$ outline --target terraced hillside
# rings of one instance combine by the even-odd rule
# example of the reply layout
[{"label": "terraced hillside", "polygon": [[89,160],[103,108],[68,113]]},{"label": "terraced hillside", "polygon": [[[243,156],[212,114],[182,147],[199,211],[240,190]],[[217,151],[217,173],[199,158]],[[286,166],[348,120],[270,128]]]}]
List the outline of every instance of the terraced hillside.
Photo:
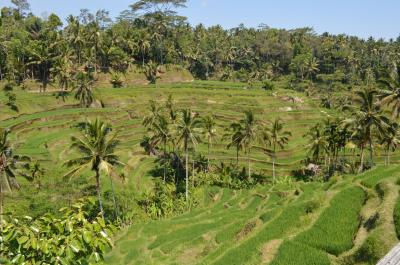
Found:
[{"label": "terraced hillside", "polygon": [[[276,168],[279,175],[288,175],[294,169],[298,168],[305,156],[307,140],[302,136],[310,127],[320,120],[334,114],[318,107],[319,103],[312,98],[307,98],[304,94],[282,89],[271,92],[255,89],[242,89],[247,85],[239,83],[194,81],[190,83],[163,84],[155,86],[139,86],[119,89],[101,88],[96,91],[97,96],[103,103],[105,108],[80,109],[76,107],[76,102],[71,95],[64,101],[53,93],[37,93],[25,91],[16,91],[19,114],[3,106],[0,115],[0,127],[12,128],[11,140],[16,143],[15,152],[19,154],[28,155],[37,160],[46,168],[46,173],[41,182],[41,189],[36,189],[22,180],[23,192],[14,193],[5,202],[19,205],[10,209],[20,214],[26,212],[39,213],[56,209],[80,197],[91,189],[91,180],[84,177],[67,183],[62,177],[68,169],[62,165],[66,160],[74,155],[69,149],[70,137],[79,131],[74,127],[78,122],[97,117],[101,117],[111,123],[118,132],[122,144],[118,152],[127,166],[122,170],[127,178],[126,184],[119,183],[117,188],[130,194],[143,191],[152,185],[149,171],[153,166],[154,158],[146,156],[139,144],[145,132],[141,122],[149,107],[148,100],[153,99],[162,105],[170,94],[174,99],[177,108],[192,108],[201,115],[216,114],[218,128],[217,132],[220,138],[230,123],[243,117],[243,111],[249,109],[253,110],[257,119],[265,122],[279,116],[285,123],[285,128],[292,132],[288,147],[284,151],[279,151]],[[218,163],[222,162],[229,163],[235,161],[235,150],[226,150],[226,142],[218,140],[211,152],[211,159]],[[267,176],[271,174],[270,158],[255,148],[251,154],[252,167],[256,173],[260,172]],[[196,151],[207,154],[206,144],[200,144]],[[377,163],[382,163],[384,159],[378,151]],[[247,158],[241,157],[240,162],[243,166],[247,165]],[[103,181],[105,191],[110,189],[108,181]],[[394,163],[398,159],[398,153],[391,158]],[[0,102],[5,102],[4,95],[0,93]],[[299,101],[295,104],[290,98],[295,98]]]},{"label": "terraced hillside", "polygon": [[398,241],[395,224],[399,230],[400,225],[398,221],[393,224],[393,217],[398,218],[400,211],[399,207],[395,208],[396,199],[399,206],[398,192],[399,166],[378,167],[358,176],[348,176],[344,178],[336,178],[327,183],[292,183],[282,184],[275,187],[259,187],[252,190],[235,191],[227,189],[209,188],[205,190],[205,198],[208,202],[208,206],[174,218],[135,225],[121,233],[116,242],[116,247],[107,257],[106,264],[264,264],[283,265],[360,264],[374,264]]},{"label": "terraced hillside", "polygon": [[[41,189],[35,189],[29,184],[22,181],[23,191],[12,194],[6,202],[20,205],[13,210],[19,213],[51,211],[81,196],[90,188],[91,180],[80,178],[68,183],[62,177],[68,169],[62,165],[66,160],[74,155],[69,149],[70,137],[79,131],[74,127],[78,122],[97,117],[101,117],[112,124],[114,129],[118,131],[121,144],[118,153],[127,165],[124,171],[128,181],[123,185],[118,183],[118,188],[129,192],[142,191],[152,184],[148,171],[153,167],[154,158],[146,156],[139,144],[145,132],[141,122],[149,107],[148,101],[152,99],[162,104],[171,94],[178,108],[192,108],[201,115],[212,114],[216,115],[218,126],[217,132],[220,137],[224,134],[228,125],[233,121],[242,118],[244,110],[250,109],[254,111],[258,120],[266,121],[278,116],[285,121],[285,125],[293,134],[286,149],[278,154],[277,171],[279,175],[288,175],[292,169],[297,168],[300,162],[305,156],[305,148],[306,140],[302,136],[314,123],[328,115],[324,110],[318,108],[313,100],[305,98],[303,94],[283,89],[272,93],[258,89],[250,90],[242,89],[246,84],[222,82],[203,82],[197,81],[189,83],[181,83],[152,86],[141,86],[117,89],[103,88],[96,91],[97,96],[104,104],[104,108],[81,109],[76,107],[76,102],[71,95],[64,101],[53,93],[38,93],[23,91],[16,91],[18,106],[20,111],[18,117],[13,111],[2,107],[0,114],[0,127],[12,128],[12,141],[16,143],[15,150],[18,154],[28,155],[41,162],[46,169],[45,177],[41,181]],[[225,141],[218,141],[211,153],[214,162],[235,162],[235,149],[227,150]],[[260,151],[254,150],[251,155],[253,172],[263,172],[269,175],[271,168],[269,157]],[[200,144],[196,150],[206,155],[207,149],[205,144]],[[287,96],[301,98],[304,102],[294,103]],[[43,209],[50,201],[58,206]],[[104,191],[109,189],[109,183],[104,180]],[[248,159],[243,157],[240,162],[245,165]],[[5,100],[0,93],[0,102]]]},{"label": "terraced hillside", "polygon": [[[398,166],[379,166],[361,175],[334,179],[327,183],[310,183],[294,182],[286,178],[274,187],[266,185],[250,190],[233,190],[208,187],[203,190],[204,200],[201,207],[181,216],[142,224],[136,224],[118,235],[115,249],[110,252],[106,260],[108,264],[364,264],[372,264],[397,242],[397,235],[400,230],[400,202],[398,198]],[[287,149],[278,153],[277,173],[281,176],[289,175],[292,170],[298,168],[305,155],[307,140],[302,136],[310,127],[323,118],[337,115],[318,107],[318,102],[299,93],[283,89],[270,92],[257,89],[249,90],[243,89],[244,83],[197,82],[150,86],[140,86],[119,89],[97,88],[96,95],[106,107],[85,109],[77,108],[75,100],[70,96],[64,101],[53,94],[16,91],[19,115],[3,106],[0,115],[0,127],[11,129],[16,153],[27,155],[40,162],[46,170],[39,188],[22,180],[22,190],[6,196],[6,209],[18,214],[51,212],[91,191],[93,184],[88,171],[82,177],[69,181],[62,177],[68,169],[62,163],[75,155],[69,148],[71,136],[79,132],[75,125],[79,122],[98,117],[110,122],[118,133],[121,144],[118,153],[127,166],[119,170],[126,175],[126,183],[117,183],[117,190],[127,195],[126,203],[137,194],[151,188],[153,183],[150,171],[154,166],[154,158],[145,155],[139,143],[145,133],[141,122],[149,107],[148,101],[152,99],[163,105],[169,94],[173,97],[177,108],[191,108],[201,115],[214,114],[217,120],[219,138],[223,135],[231,122],[242,118],[244,110],[252,109],[259,121],[267,121],[279,116],[285,123],[285,127],[293,133]],[[251,155],[252,166],[255,172],[261,172],[266,176],[270,175],[271,166],[269,157],[255,148]],[[235,151],[226,149],[226,142],[218,140],[211,153],[213,162],[235,162]],[[206,155],[207,149],[205,144],[200,144],[196,150]],[[109,181],[103,179],[103,191],[110,191]],[[377,165],[382,164],[384,158],[377,151]],[[247,157],[241,157],[240,162],[243,166],[247,165]],[[398,153],[392,157],[392,162],[398,162]],[[4,102],[3,94],[0,94],[0,101]]]}]

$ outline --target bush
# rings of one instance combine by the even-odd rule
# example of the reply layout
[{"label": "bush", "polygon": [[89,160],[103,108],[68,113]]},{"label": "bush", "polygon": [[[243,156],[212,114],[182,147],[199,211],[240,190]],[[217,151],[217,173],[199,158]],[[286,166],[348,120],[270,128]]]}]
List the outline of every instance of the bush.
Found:
[{"label": "bush", "polygon": [[2,240],[0,246],[2,258],[10,260],[12,264],[88,264],[88,262],[98,262],[102,259],[106,249],[112,246],[111,241],[111,235],[115,232],[116,228],[110,224],[106,224],[101,217],[96,217],[91,220],[86,208],[89,205],[95,205],[95,200],[81,200],[70,208],[59,209],[63,214],[61,218],[57,218],[50,214],[48,214],[36,219],[26,216],[23,219],[19,220],[11,216],[6,217],[3,221],[3,229],[1,233]]},{"label": "bush", "polygon": [[270,91],[274,90],[275,86],[275,85],[272,81],[268,80],[265,80],[262,85],[262,88],[265,90]]},{"label": "bush", "polygon": [[123,81],[122,74],[119,72],[112,72],[111,75],[111,79],[110,81],[114,88],[119,88],[123,86]]},{"label": "bush", "polygon": [[323,212],[312,228],[300,234],[296,239],[296,241],[305,243],[316,248],[327,251],[329,253],[337,255],[347,250],[352,248],[354,235],[357,231],[360,223],[359,213],[364,202],[365,198],[365,193],[360,187],[351,187],[340,192],[331,201],[330,207]]}]

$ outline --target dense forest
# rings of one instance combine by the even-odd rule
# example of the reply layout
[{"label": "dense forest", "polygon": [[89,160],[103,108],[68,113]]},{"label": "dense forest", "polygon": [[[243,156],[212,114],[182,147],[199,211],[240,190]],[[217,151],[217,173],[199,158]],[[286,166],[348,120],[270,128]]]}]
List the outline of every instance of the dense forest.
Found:
[{"label": "dense forest", "polygon": [[180,16],[176,10],[185,6],[185,0],[167,1],[140,1],[132,5],[113,21],[103,9],[93,13],[84,8],[78,16],[70,15],[65,20],[52,13],[43,19],[29,12],[29,4],[22,0],[16,0],[13,7],[3,7],[1,11],[0,28],[0,79],[6,79],[21,84],[27,79],[41,80],[44,91],[49,83],[59,83],[61,87],[67,88],[77,72],[83,69],[99,72],[124,73],[131,65],[137,65],[150,74],[160,65],[167,64],[179,65],[189,70],[196,78],[205,79],[252,81],[253,80],[272,80],[283,75],[289,75],[294,85],[303,89],[315,82],[325,83],[328,88],[341,89],[380,78],[397,69],[400,49],[400,39],[386,41],[382,39],[376,40],[372,37],[366,40],[353,36],[324,34],[318,35],[310,28],[302,28],[290,30],[271,28],[263,24],[258,28],[247,28],[242,25],[228,30],[217,25],[208,28],[202,25],[191,26],[185,17]]}]

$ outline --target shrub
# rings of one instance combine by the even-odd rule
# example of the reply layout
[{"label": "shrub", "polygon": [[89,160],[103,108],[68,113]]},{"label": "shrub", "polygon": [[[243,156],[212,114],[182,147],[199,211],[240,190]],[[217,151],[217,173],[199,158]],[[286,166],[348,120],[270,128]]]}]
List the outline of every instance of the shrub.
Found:
[{"label": "shrub", "polygon": [[59,209],[63,214],[61,218],[57,218],[50,214],[48,214],[36,219],[26,216],[23,219],[19,220],[11,216],[6,217],[3,221],[3,229],[1,233],[2,242],[0,242],[1,256],[11,261],[11,264],[88,264],[88,262],[98,262],[102,259],[106,249],[112,246],[111,241],[111,236],[115,230],[114,225],[106,224],[101,217],[95,217],[92,221],[85,209],[88,204],[92,205],[96,204],[94,200],[81,200],[70,208]]},{"label": "shrub", "polygon": [[114,88],[118,88],[122,87],[123,83],[123,81],[122,74],[119,72],[111,72],[111,79],[110,81]]},{"label": "shrub", "polygon": [[268,90],[270,91],[274,90],[275,86],[273,82],[269,80],[265,80],[262,85],[262,87],[264,90]]}]

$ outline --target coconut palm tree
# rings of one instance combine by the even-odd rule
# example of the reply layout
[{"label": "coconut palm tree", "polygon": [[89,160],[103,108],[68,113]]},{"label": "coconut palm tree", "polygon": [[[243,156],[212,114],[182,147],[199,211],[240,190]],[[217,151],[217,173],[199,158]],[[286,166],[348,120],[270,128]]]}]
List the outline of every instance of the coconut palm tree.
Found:
[{"label": "coconut palm tree", "polygon": [[153,127],[153,126],[162,115],[161,110],[162,112],[162,108],[158,106],[156,102],[154,100],[150,100],[149,103],[149,107],[150,113],[146,116],[143,119],[143,120],[142,124],[147,127],[149,128]]},{"label": "coconut palm tree", "polygon": [[72,60],[71,59],[71,51],[67,51],[64,55],[56,59],[55,63],[51,71],[55,76],[59,85],[61,91],[60,92],[61,98],[62,96],[63,101],[65,101],[65,96],[66,92],[71,85],[73,80],[72,78],[73,64]]},{"label": "coconut palm tree", "polygon": [[320,160],[321,155],[326,154],[328,154],[329,150],[328,143],[326,137],[323,133],[323,129],[321,124],[319,123],[318,123],[309,130],[305,135],[305,136],[310,138],[309,143],[307,146],[308,150],[308,155],[311,156],[312,160],[314,163],[318,163]]},{"label": "coconut palm tree", "polygon": [[217,136],[216,131],[216,125],[215,118],[212,116],[204,116],[202,120],[202,125],[204,137],[206,138],[207,142],[208,153],[207,158],[207,170],[209,170],[210,162],[210,148],[211,148],[215,137]]},{"label": "coconut palm tree", "polygon": [[243,130],[242,125],[236,122],[233,122],[229,127],[229,132],[222,137],[225,138],[229,138],[229,144],[228,142],[227,147],[229,150],[232,146],[236,148],[236,167],[238,167],[239,161],[239,153],[243,148],[243,140],[242,142],[243,136]]},{"label": "coconut palm tree", "polygon": [[168,120],[163,116],[159,116],[157,120],[153,125],[152,129],[153,135],[151,138],[154,147],[155,146],[159,144],[162,144],[163,148],[163,161],[164,167],[163,178],[164,184],[166,180],[167,148],[167,144],[171,137],[172,136],[170,132]]},{"label": "coconut palm tree", "polygon": [[177,121],[178,142],[183,144],[185,155],[185,165],[186,189],[185,196],[188,201],[188,155],[189,145],[196,146],[200,140],[199,133],[198,129],[200,128],[200,121],[197,114],[193,112],[189,109],[184,109],[180,111],[180,114]]},{"label": "coconut palm tree", "polygon": [[380,136],[381,144],[385,146],[386,157],[385,158],[385,165],[389,165],[390,163],[390,153],[395,151],[400,144],[400,136],[399,125],[396,123],[391,123],[387,130],[383,133],[385,134],[380,134]]},{"label": "coconut palm tree", "polygon": [[74,86],[73,89],[75,92],[75,99],[79,100],[80,104],[80,108],[81,107],[89,108],[91,104],[95,101],[95,98],[93,93],[92,88],[93,81],[90,79],[88,74],[82,73],[77,74],[77,78]]},{"label": "coconut palm tree", "polygon": [[386,77],[379,80],[378,79],[379,83],[383,85],[385,89],[381,91],[381,96],[382,100],[381,103],[390,106],[392,109],[392,113],[393,117],[399,118],[400,114],[400,77],[397,70],[396,66],[394,70]]},{"label": "coconut palm tree", "polygon": [[375,130],[382,134],[388,128],[389,120],[382,112],[379,104],[376,100],[377,91],[369,88],[364,89],[356,92],[357,97],[354,101],[359,106],[353,109],[352,118],[348,119],[345,123],[352,123],[355,125],[353,127],[358,134],[362,133],[365,135],[359,135],[359,139],[365,139],[369,143],[370,155],[370,162],[373,166],[373,130]]},{"label": "coconut palm tree", "polygon": [[273,183],[275,183],[275,168],[276,154],[277,148],[284,149],[284,147],[288,144],[289,138],[292,134],[288,131],[284,131],[284,125],[282,121],[278,118],[276,118],[270,127],[265,128],[263,135],[263,138],[265,142],[269,144],[270,150],[269,148],[268,152],[272,159],[273,179]]},{"label": "coconut palm tree", "polygon": [[64,175],[71,178],[86,170],[90,170],[95,172],[95,177],[100,213],[104,219],[104,214],[101,197],[100,174],[103,170],[110,178],[113,195],[114,210],[117,211],[112,178],[115,174],[114,165],[124,165],[119,159],[119,158],[115,153],[115,148],[118,146],[119,142],[116,138],[117,134],[110,135],[112,128],[97,118],[95,121],[88,121],[83,125],[84,130],[81,138],[73,137],[71,139],[72,143],[70,148],[79,151],[80,156],[70,160],[64,164],[74,168]]},{"label": "coconut palm tree", "polygon": [[247,155],[248,161],[248,178],[250,179],[251,175],[250,158],[250,156],[251,150],[255,141],[257,137],[258,129],[258,125],[253,112],[249,110],[248,110],[244,112],[245,116],[244,118],[239,121],[239,124],[241,124],[243,129],[242,136],[242,144]]}]

